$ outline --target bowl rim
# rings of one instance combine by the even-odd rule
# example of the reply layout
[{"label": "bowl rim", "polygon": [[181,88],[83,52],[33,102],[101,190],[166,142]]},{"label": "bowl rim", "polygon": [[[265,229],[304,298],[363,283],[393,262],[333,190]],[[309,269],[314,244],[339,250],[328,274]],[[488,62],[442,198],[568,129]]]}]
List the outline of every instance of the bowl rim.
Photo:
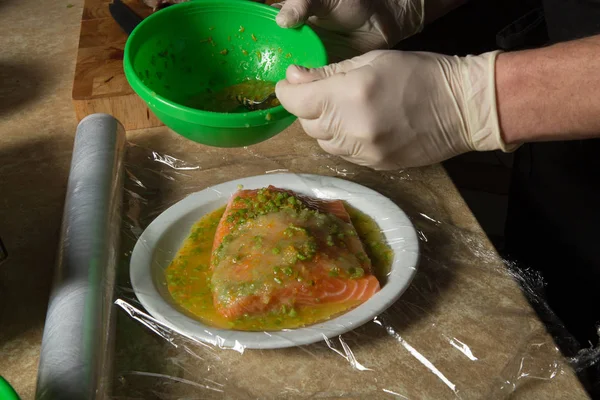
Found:
[{"label": "bowl rim", "polygon": [[[245,127],[266,125],[292,115],[281,105],[266,110],[250,111],[246,113],[221,113],[196,109],[182,105],[156,93],[144,84],[135,72],[132,63],[133,55],[132,43],[139,39],[136,35],[154,21],[160,18],[166,18],[172,13],[184,13],[188,14],[194,9],[201,11],[230,7],[233,3],[238,11],[242,8],[245,13],[275,22],[279,10],[271,6],[247,0],[204,0],[200,1],[191,1],[172,5],[152,14],[137,25],[127,39],[124,50],[123,65],[126,79],[136,94],[153,109],[157,107],[151,104],[150,98],[171,110],[178,112],[178,119],[194,123],[202,122],[205,126],[228,128],[241,128]],[[316,67],[328,65],[328,58],[324,44],[314,30],[306,24],[297,28],[279,28],[283,29],[298,29],[315,43],[315,48],[310,51],[316,54],[320,64]]]}]

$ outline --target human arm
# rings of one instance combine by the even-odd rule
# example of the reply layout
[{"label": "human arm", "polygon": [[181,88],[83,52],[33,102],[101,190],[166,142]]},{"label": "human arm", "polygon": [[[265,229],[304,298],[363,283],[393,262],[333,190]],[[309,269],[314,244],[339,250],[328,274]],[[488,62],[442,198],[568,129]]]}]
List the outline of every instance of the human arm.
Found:
[{"label": "human arm", "polygon": [[419,52],[378,51],[320,69],[303,71],[293,67],[288,70],[287,80],[278,83],[277,94],[285,108],[298,116],[306,132],[317,140],[326,151],[356,163],[378,169],[391,169],[422,166],[439,162],[465,152],[497,150],[511,151],[524,141],[578,139],[600,136],[600,78],[598,74],[600,48],[598,36],[536,50],[501,54],[492,52],[477,56],[455,57]]},{"label": "human arm", "polygon": [[562,43],[539,49],[501,54],[496,61],[496,85],[499,120],[503,138],[506,143],[513,144],[535,141],[549,141],[594,138],[600,136],[600,34],[588,38]]}]

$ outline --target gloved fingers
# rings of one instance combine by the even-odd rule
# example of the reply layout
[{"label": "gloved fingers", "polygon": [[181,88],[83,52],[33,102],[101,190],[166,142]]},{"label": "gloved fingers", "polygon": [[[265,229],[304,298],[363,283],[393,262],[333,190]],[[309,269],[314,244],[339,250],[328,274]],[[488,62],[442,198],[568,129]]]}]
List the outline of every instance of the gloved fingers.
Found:
[{"label": "gloved fingers", "polygon": [[335,92],[328,80],[324,80],[301,84],[294,84],[284,80],[277,83],[276,88],[276,94],[278,99],[286,110],[291,113],[302,119],[316,119],[320,117],[328,101],[328,98]]},{"label": "gloved fingers", "polygon": [[309,83],[318,80],[322,79],[322,74],[319,73],[319,69],[310,69],[300,66],[294,65],[290,65],[286,71],[286,78],[289,83],[294,84],[298,84]]},{"label": "gloved fingers", "polygon": [[299,66],[293,65],[289,67],[286,72],[286,77],[287,81],[293,84],[303,84],[325,79],[333,76],[337,74],[349,72],[349,71],[358,67],[360,62],[357,58],[349,60],[346,60],[339,63],[330,64],[326,66],[319,68],[310,69]]},{"label": "gloved fingers", "polygon": [[312,120],[304,119],[300,119],[300,122],[306,134],[315,139],[322,141],[326,141],[330,140],[334,137],[334,133],[329,129],[325,129],[322,124],[321,119],[310,119]]},{"label": "gloved fingers", "polygon": [[319,118],[330,100],[338,92],[343,92],[350,83],[344,80],[345,74],[364,65],[379,56],[381,52],[374,51],[353,59],[311,70],[296,66],[289,66],[287,73],[287,79],[277,83],[276,90],[277,97],[286,110],[302,119],[315,119]]},{"label": "gloved fingers", "polygon": [[286,75],[286,79],[291,83],[296,84],[307,83],[328,78],[338,74],[344,74],[370,63],[386,52],[381,50],[371,51],[371,52],[335,63],[319,68],[308,69],[301,66],[292,65],[287,68]]},{"label": "gloved fingers", "polygon": [[272,2],[271,7],[281,10],[283,7],[285,3],[285,1],[281,1],[283,2],[273,3]]},{"label": "gloved fingers", "polygon": [[355,158],[357,157],[351,156],[340,155],[340,159],[341,158],[346,161],[356,165],[363,166],[369,166],[368,163],[367,163],[362,160]]},{"label": "gloved fingers", "polygon": [[[341,157],[345,159],[351,159],[350,154],[350,149],[343,147],[338,146],[331,140],[317,140],[320,147],[326,152],[333,155]],[[355,163],[355,161],[349,161]]]},{"label": "gloved fingers", "polygon": [[310,12],[311,0],[286,0],[283,4],[276,18],[276,21],[279,26],[283,28],[294,28],[300,26],[305,23],[310,16]]},{"label": "gloved fingers", "polygon": [[330,140],[323,141],[319,141],[320,148],[331,154],[336,155],[347,161],[357,165],[369,167],[378,170],[390,170],[398,168],[395,159],[386,156],[375,150],[366,148],[360,142],[349,140],[349,133],[347,132],[344,134],[334,134]]}]

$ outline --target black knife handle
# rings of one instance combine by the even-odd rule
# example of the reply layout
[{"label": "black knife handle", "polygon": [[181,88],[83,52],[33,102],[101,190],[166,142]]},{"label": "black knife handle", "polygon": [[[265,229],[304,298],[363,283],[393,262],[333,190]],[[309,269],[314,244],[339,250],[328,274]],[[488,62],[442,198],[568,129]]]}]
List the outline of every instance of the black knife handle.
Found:
[{"label": "black knife handle", "polygon": [[134,29],[143,19],[138,15],[130,8],[126,5],[120,0],[113,0],[113,2],[109,4],[109,10],[111,14],[114,19],[119,25],[123,30],[123,31],[129,35]]},{"label": "black knife handle", "polygon": [[1,240],[1,237],[0,239],[0,264],[8,258],[8,253]]}]

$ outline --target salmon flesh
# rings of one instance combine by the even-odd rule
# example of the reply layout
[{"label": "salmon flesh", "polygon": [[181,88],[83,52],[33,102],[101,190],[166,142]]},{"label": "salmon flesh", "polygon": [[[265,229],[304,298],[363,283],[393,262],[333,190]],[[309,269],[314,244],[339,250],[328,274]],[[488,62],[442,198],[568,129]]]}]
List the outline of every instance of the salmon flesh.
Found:
[{"label": "salmon flesh", "polygon": [[314,199],[270,186],[259,190],[239,190],[232,196],[218,225],[213,245],[211,260],[212,277],[211,282],[215,306],[218,313],[229,319],[234,319],[244,316],[258,316],[283,307],[306,307],[333,304],[347,305],[346,309],[350,309],[366,301],[380,290],[380,283],[373,274],[371,262],[359,238],[342,201]]}]

